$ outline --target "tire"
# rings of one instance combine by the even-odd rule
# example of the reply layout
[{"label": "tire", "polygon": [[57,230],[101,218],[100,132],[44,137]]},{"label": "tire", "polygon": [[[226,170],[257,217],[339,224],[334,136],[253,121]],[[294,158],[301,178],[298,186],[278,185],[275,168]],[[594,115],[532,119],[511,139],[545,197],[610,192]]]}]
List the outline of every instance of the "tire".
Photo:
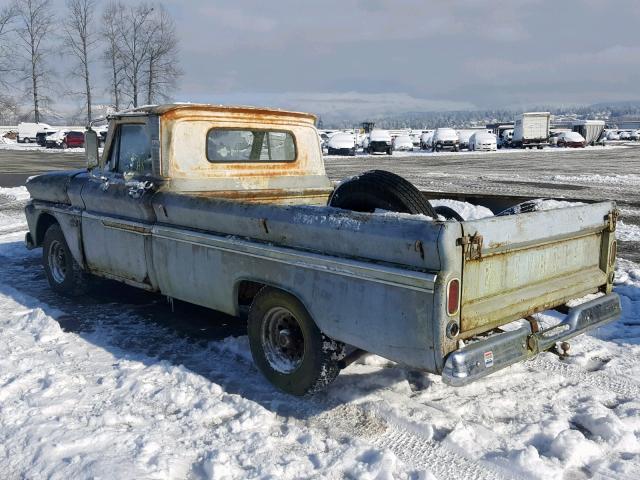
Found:
[{"label": "tire", "polygon": [[441,205],[439,206],[433,207],[436,213],[444,217],[448,220],[452,220],[463,221],[465,220],[460,214],[453,209],[447,206]]},{"label": "tire", "polygon": [[435,145],[434,150],[435,152],[439,152],[441,148],[439,145]]},{"label": "tire", "polygon": [[515,205],[504,210],[496,214],[496,216],[504,216],[517,214],[524,213],[529,213],[539,211],[540,201],[546,200],[543,198],[538,199],[528,200]]},{"label": "tire", "polygon": [[392,148],[388,148],[386,152],[388,156],[389,155],[392,155],[393,151],[393,149]]},{"label": "tire", "polygon": [[353,148],[350,153],[350,157],[351,156],[355,157],[356,155],[356,148]]},{"label": "tire", "polygon": [[327,155],[333,155],[333,149],[329,147],[327,150]]},{"label": "tire", "polygon": [[254,298],[248,316],[248,334],[251,351],[256,366],[275,387],[287,393],[298,396],[315,393],[327,387],[340,374],[339,361],[344,355],[344,344],[331,340],[321,332],[301,302],[291,294],[271,287],[264,287]]},{"label": "tire", "polygon": [[329,200],[329,206],[360,212],[373,212],[378,209],[395,212],[414,214],[423,214],[433,218],[437,218],[436,212],[428,201],[415,186],[403,178],[390,172],[379,170],[371,170],[341,183],[334,191]]},{"label": "tire", "polygon": [[44,236],[42,257],[43,265],[50,287],[57,293],[68,296],[77,296],[85,293],[88,285],[87,277],[72,255],[59,225],[54,224],[49,227]]},{"label": "tire", "polygon": [[30,137],[29,139],[28,137],[24,139],[23,142],[24,143],[31,143]]}]

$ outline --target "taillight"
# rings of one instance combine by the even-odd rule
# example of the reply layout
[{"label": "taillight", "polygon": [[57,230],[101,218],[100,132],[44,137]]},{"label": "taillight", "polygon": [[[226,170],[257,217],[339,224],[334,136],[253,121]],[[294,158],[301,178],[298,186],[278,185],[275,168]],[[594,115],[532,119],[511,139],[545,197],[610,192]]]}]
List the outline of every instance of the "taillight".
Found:
[{"label": "taillight", "polygon": [[450,317],[458,313],[459,309],[460,297],[460,280],[453,278],[455,279],[450,280],[447,287],[447,312]]}]

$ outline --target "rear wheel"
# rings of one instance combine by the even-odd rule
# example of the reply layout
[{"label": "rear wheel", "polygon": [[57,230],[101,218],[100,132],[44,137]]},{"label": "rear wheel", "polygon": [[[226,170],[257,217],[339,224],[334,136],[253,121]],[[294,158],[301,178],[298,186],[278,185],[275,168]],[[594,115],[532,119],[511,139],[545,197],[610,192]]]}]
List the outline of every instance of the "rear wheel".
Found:
[{"label": "rear wheel", "polygon": [[44,236],[43,249],[43,256],[42,260],[47,279],[51,288],[58,293],[69,296],[76,296],[85,293],[87,286],[87,279],[86,275],[73,257],[71,253],[61,229],[58,224],[54,224],[49,227]]},{"label": "rear wheel", "polygon": [[30,137],[29,139],[28,137],[24,139],[23,142],[24,143],[31,143]]},{"label": "rear wheel", "polygon": [[340,184],[335,190],[329,200],[329,206],[361,212],[373,212],[378,209],[393,212],[399,212],[413,214],[423,214],[433,218],[438,216],[429,202],[415,186],[403,178],[390,172],[379,170],[372,170],[359,175]]},{"label": "rear wheel", "polygon": [[320,391],[336,379],[339,373],[339,361],[344,355],[344,345],[328,338],[321,332],[301,302],[291,294],[266,286],[254,298],[249,314],[248,323],[248,335],[253,359],[258,368],[273,385],[287,393],[300,396]]}]

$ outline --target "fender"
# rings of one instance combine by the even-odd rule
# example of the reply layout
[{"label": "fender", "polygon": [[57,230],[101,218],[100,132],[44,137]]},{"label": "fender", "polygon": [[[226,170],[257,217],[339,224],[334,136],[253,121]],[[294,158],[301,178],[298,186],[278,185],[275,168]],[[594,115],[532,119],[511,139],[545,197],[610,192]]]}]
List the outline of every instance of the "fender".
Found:
[{"label": "fender", "polygon": [[74,259],[84,270],[86,267],[82,241],[81,218],[81,210],[67,205],[48,205],[34,202],[28,204],[25,209],[25,214],[27,218],[33,246],[38,247],[43,246],[44,236],[50,225],[55,222],[59,224],[68,246]]}]

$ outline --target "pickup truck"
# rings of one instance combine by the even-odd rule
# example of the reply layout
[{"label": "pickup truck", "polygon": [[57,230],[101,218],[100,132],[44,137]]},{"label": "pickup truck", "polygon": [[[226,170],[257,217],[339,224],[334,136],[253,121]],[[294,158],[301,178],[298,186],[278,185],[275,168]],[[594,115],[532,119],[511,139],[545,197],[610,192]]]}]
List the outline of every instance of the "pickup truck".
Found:
[{"label": "pickup truck", "polygon": [[[85,135],[87,169],[40,174],[26,182],[31,198],[25,210],[29,228],[25,241],[28,248],[42,247],[43,266],[52,290],[69,296],[83,293],[91,276],[103,277],[237,316],[246,316],[250,347],[256,366],[276,387],[300,396],[326,387],[346,365],[367,351],[413,368],[438,374],[450,385],[462,385],[552,348],[570,338],[620,317],[620,301],[612,289],[616,248],[615,233],[617,212],[614,202],[602,202],[553,210],[503,215],[477,220],[440,217],[422,193],[406,180],[384,171],[369,171],[335,185],[327,178],[313,115],[266,109],[187,104],[142,107],[110,116],[104,152],[99,156],[97,134],[89,127]],[[541,329],[533,313],[555,308],[567,315],[556,326]],[[519,319],[518,328],[500,328]]]}]

